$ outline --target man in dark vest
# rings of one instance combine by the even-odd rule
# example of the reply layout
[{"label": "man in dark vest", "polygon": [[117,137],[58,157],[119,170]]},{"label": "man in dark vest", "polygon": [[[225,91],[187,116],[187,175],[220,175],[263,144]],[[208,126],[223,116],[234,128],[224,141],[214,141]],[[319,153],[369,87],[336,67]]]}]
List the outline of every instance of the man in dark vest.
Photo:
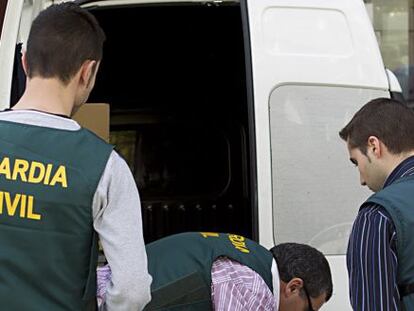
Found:
[{"label": "man in dark vest", "polygon": [[[147,248],[149,271],[153,278],[152,289],[152,300],[144,310],[191,310],[195,311],[212,310],[278,310],[282,311],[305,310],[318,310],[332,296],[332,283],[329,265],[323,254],[310,246],[292,243],[281,244],[268,250],[253,241],[238,235],[207,232],[193,232],[173,235],[148,244]],[[106,266],[98,269],[98,288],[103,294],[106,284],[110,283],[110,268]],[[104,295],[97,294],[99,298],[105,299]]]},{"label": "man in dark vest", "polygon": [[127,166],[111,146],[69,118],[86,100],[94,85],[96,75],[102,56],[104,33],[92,15],[74,4],[66,3],[52,6],[42,12],[33,22],[22,63],[27,77],[26,91],[14,107],[0,113],[0,294],[1,310],[22,311],[68,310],[79,311],[96,309],[96,286],[97,236],[101,241],[107,258],[113,269],[114,282],[107,287],[106,310],[141,310],[150,299],[150,277],[147,270],[147,261],[143,240],[139,197],[132,175]]},{"label": "man in dark vest", "polygon": [[406,106],[397,101],[385,98],[379,98],[368,103],[357,112],[352,119],[340,132],[340,136],[347,144],[351,162],[358,167],[361,184],[376,192],[361,205],[350,236],[347,255],[351,303],[354,310],[414,310],[414,168],[414,112]]}]

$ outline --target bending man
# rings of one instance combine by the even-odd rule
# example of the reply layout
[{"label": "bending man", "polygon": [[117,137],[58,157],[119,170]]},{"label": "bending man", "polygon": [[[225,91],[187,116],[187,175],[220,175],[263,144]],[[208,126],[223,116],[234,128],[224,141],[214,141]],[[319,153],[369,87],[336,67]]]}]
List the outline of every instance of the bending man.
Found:
[{"label": "bending man", "polygon": [[[145,310],[249,310],[270,310],[291,311],[318,310],[332,296],[332,283],[329,265],[322,253],[309,246],[291,243],[281,244],[268,250],[256,243],[239,235],[201,232],[202,233],[183,233],[164,238],[147,245],[149,271],[153,278],[152,288],[152,301],[146,306]],[[100,290],[103,294],[110,278],[110,270],[108,266],[98,269],[98,282]]]}]

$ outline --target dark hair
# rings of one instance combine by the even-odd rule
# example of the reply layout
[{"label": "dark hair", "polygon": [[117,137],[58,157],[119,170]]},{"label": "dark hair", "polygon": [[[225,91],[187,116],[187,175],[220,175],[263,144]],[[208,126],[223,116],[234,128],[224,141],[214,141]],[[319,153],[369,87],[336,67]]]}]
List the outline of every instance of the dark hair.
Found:
[{"label": "dark hair", "polygon": [[330,299],[332,295],[333,287],[331,273],[329,265],[324,255],[316,249],[307,245],[294,243],[282,243],[270,249],[270,250],[277,263],[280,279],[286,283],[295,278],[299,278],[303,280],[304,286],[311,297],[315,298],[320,296],[321,294],[326,293],[326,302]]},{"label": "dark hair", "polygon": [[60,3],[62,4],[52,5],[40,13],[33,22],[27,43],[26,56],[28,66],[28,78],[39,76],[45,78],[58,78],[64,83],[68,83],[86,60],[93,60],[100,61],[102,57],[103,42],[105,41],[105,35],[94,16],[74,3]]},{"label": "dark hair", "polygon": [[343,140],[348,141],[350,148],[359,148],[362,153],[366,155],[368,139],[371,136],[375,136],[384,143],[390,152],[394,154],[400,154],[403,152],[414,150],[414,112],[405,105],[395,100],[386,98],[379,98],[369,102],[365,105],[355,114],[350,122],[338,133]]}]

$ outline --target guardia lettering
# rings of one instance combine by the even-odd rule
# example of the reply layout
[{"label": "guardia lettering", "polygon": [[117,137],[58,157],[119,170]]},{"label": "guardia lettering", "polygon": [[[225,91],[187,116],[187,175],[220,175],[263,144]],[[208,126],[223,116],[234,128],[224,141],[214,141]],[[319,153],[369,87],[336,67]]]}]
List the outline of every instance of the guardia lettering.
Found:
[{"label": "guardia lettering", "polygon": [[41,183],[45,185],[54,186],[59,185],[64,188],[68,187],[66,171],[66,167],[60,164],[57,168],[52,164],[46,164],[35,161],[29,161],[22,159],[11,159],[8,157],[1,158],[0,167],[0,178],[3,177],[9,180],[18,180],[24,182],[37,184]]}]

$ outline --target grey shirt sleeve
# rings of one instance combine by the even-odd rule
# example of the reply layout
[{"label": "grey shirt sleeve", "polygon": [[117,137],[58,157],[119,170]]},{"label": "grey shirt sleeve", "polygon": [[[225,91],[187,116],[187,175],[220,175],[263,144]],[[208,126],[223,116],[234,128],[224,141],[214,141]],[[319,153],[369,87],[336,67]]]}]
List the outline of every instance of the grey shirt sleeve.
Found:
[{"label": "grey shirt sleeve", "polygon": [[107,284],[106,301],[103,310],[112,311],[133,311],[142,310],[150,300],[150,287],[152,279],[148,272],[147,265],[147,257],[143,237],[140,199],[134,179],[128,165],[114,150],[109,159],[94,196],[93,207],[94,227],[99,236],[104,252],[112,271],[111,283]]}]

